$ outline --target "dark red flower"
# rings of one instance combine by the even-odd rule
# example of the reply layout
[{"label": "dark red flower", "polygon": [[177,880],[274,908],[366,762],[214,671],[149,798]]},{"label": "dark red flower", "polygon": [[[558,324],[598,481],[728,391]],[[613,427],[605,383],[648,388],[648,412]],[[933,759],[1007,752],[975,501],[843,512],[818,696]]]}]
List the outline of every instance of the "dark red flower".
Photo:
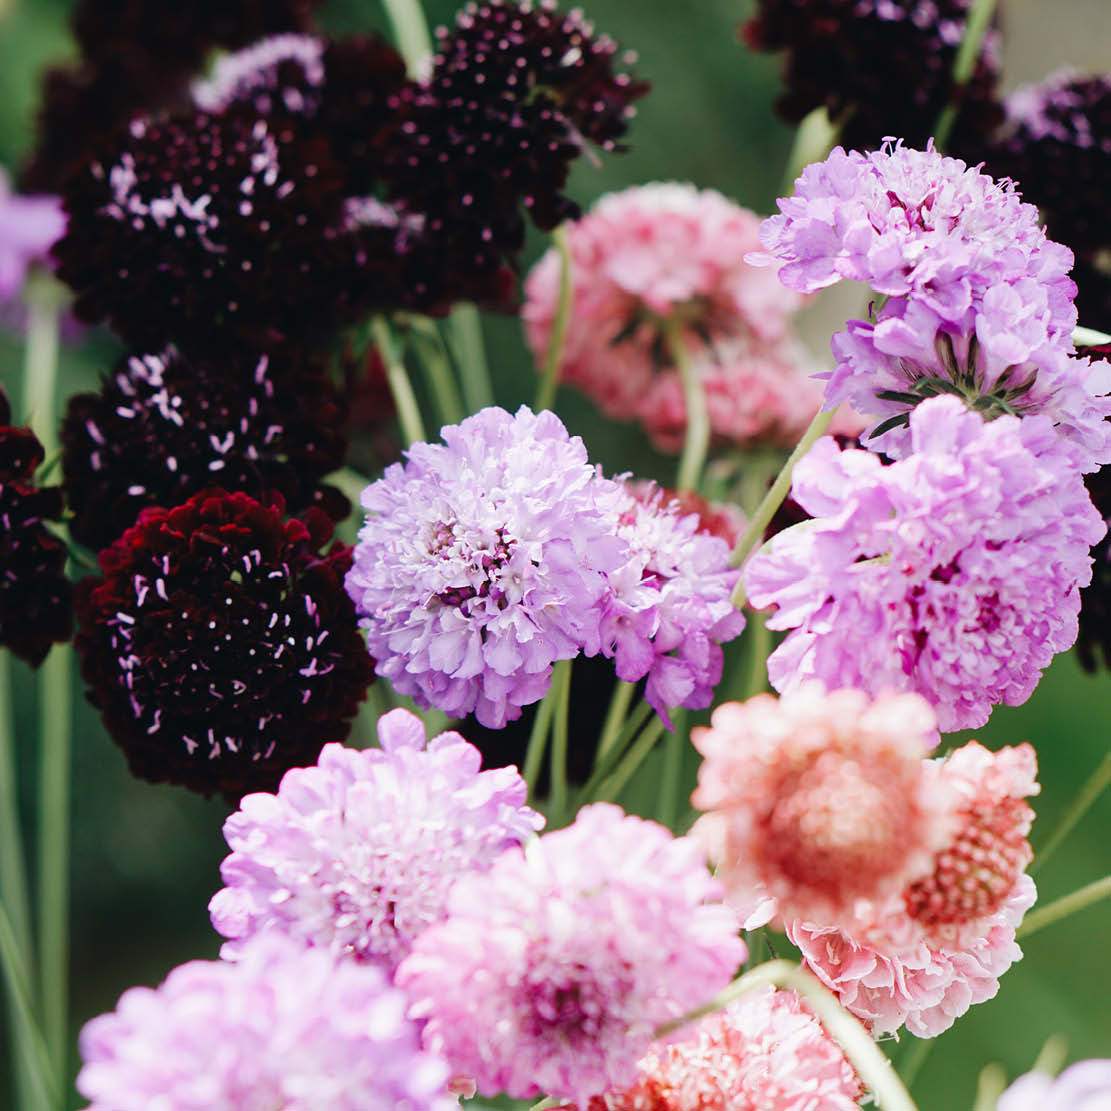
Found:
[{"label": "dark red flower", "polygon": [[43,661],[52,643],[69,639],[72,626],[72,588],[64,573],[67,556],[65,544],[47,529],[43,521],[61,521],[63,507],[61,491],[56,487],[40,489],[33,485],[33,472],[43,460],[43,447],[30,429],[10,426],[11,412],[6,398],[0,390],[0,643],[35,667]]},{"label": "dark red flower", "polygon": [[64,483],[73,518],[69,527],[76,541],[98,550],[120,537],[147,505],[176,505],[218,481],[226,488],[258,498],[271,489],[280,492],[292,513],[316,504],[336,520],[346,516],[350,506],[336,489],[319,485],[322,477],[343,465],[346,448],[345,409],[341,396],[326,376],[322,362],[292,351],[246,356],[231,349],[220,358],[190,359],[172,346],[159,353],[123,357],[98,392],[72,396],[62,430]]},{"label": "dark red flower", "polygon": [[310,508],[300,520],[283,521],[284,504],[278,494],[264,502],[214,488],[173,509],[152,508],[99,558],[103,578],[83,581],[78,593],[78,648],[91,702],[100,709],[108,732],[124,751],[134,774],[154,782],[171,781],[208,795],[217,790],[233,800],[252,790],[273,790],[287,768],[311,764],[325,743],[343,740],[372,676],[373,666],[342,583],[352,559],[350,548],[337,542],[318,555],[333,529],[325,514]]}]

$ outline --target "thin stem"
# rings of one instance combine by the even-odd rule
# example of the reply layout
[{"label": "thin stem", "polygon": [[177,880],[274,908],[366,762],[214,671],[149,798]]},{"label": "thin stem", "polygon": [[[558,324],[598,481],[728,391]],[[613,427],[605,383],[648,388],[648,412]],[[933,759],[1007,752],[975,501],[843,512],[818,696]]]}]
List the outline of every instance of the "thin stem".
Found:
[{"label": "thin stem", "polygon": [[909,1091],[912,1087],[917,1076],[936,1043],[936,1038],[915,1038],[913,1043],[901,1058],[898,1070],[903,1083]]},{"label": "thin stem", "polygon": [[530,799],[534,798],[537,782],[548,740],[555,704],[555,700],[558,696],[554,674],[553,679],[548,691],[538,707],[528,742],[522,771],[522,775],[528,785]]},{"label": "thin stem", "polygon": [[24,967],[21,965],[12,926],[4,906],[0,903],[0,964],[18,1034],[17,1041],[26,1073],[32,1084],[31,1093],[35,1108],[48,1111],[61,1106],[49,1056],[41,1034],[35,1022],[30,988]]},{"label": "thin stem", "polygon": [[979,1074],[973,1111],[995,1111],[999,1098],[1007,1087],[1006,1073],[999,1064],[993,1063],[984,1067]]},{"label": "thin stem", "polygon": [[[813,445],[825,432],[831,423],[835,410],[820,410],[812,420],[753,515],[745,532],[735,546],[730,562],[733,567],[740,567],[751,552],[759,543],[769,523],[789,492],[794,467],[807,453]],[[738,594],[743,589],[739,583],[734,596],[734,605]]]},{"label": "thin stem", "polygon": [[551,775],[551,786],[549,808],[550,828],[557,828],[565,823],[567,817],[568,797],[567,761],[569,704],[571,680],[571,660],[561,660],[555,666],[553,685],[559,687],[555,702],[552,736]]},{"label": "thin stem", "polygon": [[39,870],[38,904],[41,1010],[43,1030],[56,1075],[68,1077],[68,1000],[70,781],[72,718],[73,648],[69,643],[53,647],[40,672]]},{"label": "thin stem", "polygon": [[746,670],[742,696],[742,702],[767,690],[768,682],[767,661],[772,645],[772,635],[766,624],[766,617],[762,612],[754,611],[749,616],[746,629],[749,652],[746,662]]},{"label": "thin stem", "polygon": [[711,430],[704,386],[698,370],[693,364],[685,344],[681,327],[675,320],[668,320],[663,323],[664,335],[671,358],[677,369],[682,384],[686,417],[686,431],[676,479],[676,489],[681,492],[697,490],[708,452]]},{"label": "thin stem", "polygon": [[687,740],[686,722],[687,714],[681,710],[674,713],[674,728],[665,739],[663,765],[659,786],[659,796],[656,811],[656,819],[668,828],[673,826],[679,810],[679,796],[682,786],[682,771],[683,757]]},{"label": "thin stem", "polygon": [[934,134],[935,145],[940,151],[947,143],[958,114],[961,90],[972,77],[982,44],[996,5],[996,0],[974,0],[966,21],[963,36],[955,56],[952,72],[954,87],[950,100],[940,115]]},{"label": "thin stem", "polygon": [[405,59],[410,77],[418,76],[423,60],[432,53],[432,43],[426,18],[419,0],[383,0],[383,5],[399,51]]},{"label": "thin stem", "polygon": [[594,793],[617,764],[625,752],[627,747],[653,712],[652,708],[646,701],[642,700],[624,722],[614,741],[607,748],[605,752],[596,754],[591,776],[581,792],[583,798],[588,801],[594,798]]},{"label": "thin stem", "polygon": [[595,761],[602,759],[615,744],[627,714],[630,703],[635,693],[636,687],[634,683],[618,680],[613,691],[596,752]]},{"label": "thin stem", "polygon": [[444,424],[458,424],[466,415],[466,410],[452,371],[446,349],[439,331],[432,322],[428,321],[428,327],[414,327],[410,334],[432,395],[435,400]]},{"label": "thin stem", "polygon": [[1016,932],[1016,938],[1026,937],[1098,902],[1111,896],[1111,875],[1091,883],[1042,907],[1027,914]]},{"label": "thin stem", "polygon": [[1111,335],[1097,330],[1077,325],[1074,329],[1071,339],[1074,345],[1081,346],[1101,345],[1111,343]]},{"label": "thin stem", "polygon": [[871,1091],[880,1111],[917,1111],[916,1107],[888,1059],[858,1019],[845,1009],[831,992],[812,975],[798,965],[786,960],[771,960],[742,975],[712,1001],[681,1019],[660,1028],[657,1035],[669,1033],[709,1014],[717,1012],[748,992],[767,985],[790,989],[804,999],[829,1034],[839,1045],[862,1080]]},{"label": "thin stem", "polygon": [[552,231],[552,241],[560,260],[560,273],[556,313],[550,337],[542,374],[535,399],[534,408],[537,412],[551,408],[555,400],[566,335],[570,319],[573,294],[573,266],[569,241],[565,225],[561,225]]},{"label": "thin stem", "polygon": [[599,787],[595,797],[600,800],[615,800],[643,761],[652,750],[665,728],[664,724],[657,716],[645,728],[617,765],[614,771]]},{"label": "thin stem", "polygon": [[468,412],[473,413],[494,404],[494,394],[485,352],[481,319],[475,306],[468,304],[457,304],[449,316],[449,333],[459,369],[464,398]]},{"label": "thin stem", "polygon": [[821,106],[811,111],[800,123],[786,164],[780,194],[787,197],[793,193],[794,183],[805,167],[811,163],[825,159],[837,141],[840,128],[832,122],[825,107]]},{"label": "thin stem", "polygon": [[404,440],[406,445],[426,440],[422,419],[407,371],[398,353],[390,327],[384,317],[374,317],[371,327],[372,335],[385,363],[388,384],[396,406]]},{"label": "thin stem", "polygon": [[27,299],[27,321],[23,403],[30,422],[43,447],[45,458],[53,457],[59,446],[55,403],[59,313],[61,301],[51,279],[34,279],[28,284]]},{"label": "thin stem", "polygon": [[1039,870],[1111,783],[1111,752],[1109,752],[1064,810],[1047,838],[1043,847],[1037,851],[1034,861],[1028,870],[1032,876]]}]

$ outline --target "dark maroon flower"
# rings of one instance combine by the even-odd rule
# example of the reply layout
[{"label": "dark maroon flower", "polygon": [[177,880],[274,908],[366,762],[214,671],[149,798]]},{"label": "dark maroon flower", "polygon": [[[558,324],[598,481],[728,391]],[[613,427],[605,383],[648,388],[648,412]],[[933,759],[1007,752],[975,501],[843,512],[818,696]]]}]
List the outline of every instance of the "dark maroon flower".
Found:
[{"label": "dark maroon flower", "polygon": [[841,124],[840,142],[848,149],[878,149],[885,137],[901,136],[909,146],[922,148],[933,135],[941,112],[952,103],[960,106],[949,148],[961,152],[991,132],[1003,115],[994,95],[999,71],[998,34],[988,32],[970,82],[963,88],[956,87],[950,75],[972,0],[758,0],[756,15],[741,27],[741,38],[750,48],[764,52],[784,51],[784,92],[775,103],[779,116],[796,125],[813,109],[825,105],[832,120]]},{"label": "dark maroon flower", "polygon": [[56,487],[40,489],[33,486],[33,473],[43,459],[43,447],[30,429],[10,426],[11,412],[6,398],[0,390],[0,643],[35,667],[43,661],[52,643],[69,639],[72,626],[72,588],[64,573],[67,554],[65,544],[47,529],[43,521],[61,521],[63,507],[61,491]]},{"label": "dark maroon flower", "polygon": [[68,185],[62,196],[69,217],[68,232],[53,248],[59,274],[76,292],[75,313],[90,323],[105,318],[133,347],[158,349],[167,341],[188,341],[192,349],[230,334],[265,350],[281,337],[310,338],[330,333],[347,303],[337,288],[329,244],[343,212],[343,177],[326,144],[303,140],[286,128],[272,128],[264,119],[200,114],[174,119],[136,119]]},{"label": "dark maroon flower", "polygon": [[218,359],[190,359],[171,346],[160,353],[124,357],[97,392],[72,396],[62,431],[65,489],[74,516],[69,527],[74,538],[94,550],[108,546],[135,522],[140,510],[152,505],[175,505],[215,483],[258,498],[271,489],[280,492],[292,513],[316,504],[336,520],[346,516],[350,506],[336,489],[320,485],[320,479],[343,464],[347,444],[343,401],[325,373],[323,363],[293,352],[245,356],[231,350]]},{"label": "dark maroon flower", "polygon": [[232,800],[252,790],[273,790],[286,769],[312,763],[325,743],[343,740],[372,676],[372,665],[342,581],[351,563],[351,548],[336,542],[322,555],[317,550],[331,536],[332,524],[321,511],[310,509],[301,518],[283,522],[284,507],[279,494],[265,502],[217,489],[198,494],[176,509],[145,509],[136,525],[99,556],[103,579],[84,580],[78,591],[78,648],[91,702],[100,709],[109,733],[126,754],[132,771],[143,779],[176,782],[207,795],[219,790]]}]

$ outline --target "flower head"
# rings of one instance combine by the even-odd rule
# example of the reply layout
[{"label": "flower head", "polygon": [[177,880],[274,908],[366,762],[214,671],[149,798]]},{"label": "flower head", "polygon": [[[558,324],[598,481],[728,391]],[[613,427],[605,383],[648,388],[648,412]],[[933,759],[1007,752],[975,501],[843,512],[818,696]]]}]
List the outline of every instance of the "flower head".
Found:
[{"label": "flower head", "polygon": [[405,1017],[405,998],[376,966],[336,961],[324,950],[306,950],[287,939],[267,935],[244,951],[238,962],[193,961],[174,969],[158,988],[135,987],[124,993],[115,1011],[95,1017],[81,1031],[80,1048],[84,1063],[76,1084],[93,1111],[193,1111],[244,1111],[248,1108],[281,1108],[285,1111],[309,1111],[325,1107],[338,1111],[451,1111],[458,1103],[446,1093],[448,1074],[444,1063],[420,1048],[418,1027]]},{"label": "flower head", "polygon": [[692,803],[706,813],[693,829],[717,867],[717,876],[745,902],[758,890],[775,898],[782,919],[851,921],[857,901],[883,899],[931,869],[934,854],[951,834],[950,795],[926,778],[922,757],[937,743],[936,719],[926,700],[915,694],[882,694],[872,703],[859,691],[842,690],[827,694],[815,683],[778,699],[762,694],[743,704],[726,703],[715,708],[710,727],[693,730],[691,740],[704,757]]},{"label": "flower head", "polygon": [[453,1069],[475,1078],[480,1093],[529,1098],[541,1092],[585,1106],[591,1095],[635,1081],[637,1062],[653,1042],[656,1026],[682,1015],[723,988],[746,953],[731,912],[717,900],[720,892],[693,840],[674,837],[660,825],[624,815],[618,807],[600,804],[582,809],[572,826],[543,836],[524,850],[508,850],[486,875],[460,878],[449,896],[448,920],[421,935],[396,977],[414,1001],[412,1015],[426,1020],[425,1044],[445,1055]]},{"label": "flower head", "polygon": [[63,506],[61,492],[58,487],[38,488],[33,484],[34,471],[44,459],[43,447],[30,428],[10,426],[11,412],[6,396],[0,389],[0,523],[0,626],[0,644],[34,666],[39,666],[54,642],[69,640],[72,627],[72,588],[64,572],[67,556],[65,543],[47,529],[44,521],[61,521]]},{"label": "flower head", "polygon": [[442,431],[444,444],[413,444],[407,462],[394,464],[362,494],[362,506],[368,513],[346,584],[367,629],[370,652],[395,689],[457,717],[473,711],[481,723],[498,728],[547,692],[553,662],[601,649],[600,625],[608,595],[606,573],[623,565],[624,547],[613,534],[620,489],[595,473],[580,438],[571,438],[555,414],[521,409],[514,415],[492,407]]},{"label": "flower head", "polygon": [[1019,1078],[1000,1096],[996,1111],[1105,1111],[1111,1100],[1111,1059],[1091,1059],[1071,1065],[1057,1077],[1038,1071],[1030,1072]]},{"label": "flower head", "polygon": [[91,701],[100,709],[109,733],[123,749],[135,774],[155,782],[169,780],[210,795],[215,789],[234,799],[249,790],[272,789],[288,768],[310,763],[325,743],[343,739],[373,674],[342,582],[352,551],[338,542],[324,553],[317,552],[333,531],[331,523],[318,509],[307,510],[303,520],[284,521],[280,494],[265,502],[213,488],[172,509],[144,509],[136,525],[99,556],[103,577],[82,583],[77,644]]},{"label": "flower head", "polygon": [[234,959],[259,932],[274,931],[357,960],[374,959],[393,970],[422,931],[444,919],[449,890],[459,876],[486,870],[503,850],[521,843],[543,824],[542,817],[524,805],[528,787],[514,768],[480,771],[481,755],[457,733],[447,732],[427,741],[421,719],[400,708],[378,719],[380,749],[357,751],[334,744],[325,746],[315,766],[287,771],[276,794],[248,794],[224,825],[224,835],[232,851],[220,868],[226,886],[209,903],[215,928],[228,939],[221,954]]},{"label": "flower head", "polygon": [[0,166],[0,305],[17,296],[32,263],[46,261],[51,247],[65,232],[66,222],[58,198],[53,196],[23,196],[12,193],[6,172]]},{"label": "flower head", "polygon": [[216,482],[259,499],[272,489],[281,493],[292,513],[317,503],[336,519],[347,514],[347,500],[331,487],[321,487],[320,478],[342,466],[346,447],[343,404],[320,362],[293,351],[248,356],[231,349],[217,358],[190,358],[171,345],[160,352],[127,356],[119,362],[98,392],[71,396],[62,432],[65,486],[74,517],[70,526],[74,539],[95,549],[106,547],[134,523],[140,510],[151,505],[177,505]]},{"label": "flower head", "polygon": [[886,467],[870,452],[839,451],[831,439],[821,440],[795,470],[793,494],[804,510],[820,519],[781,533],[748,563],[744,578],[752,605],[778,607],[768,626],[794,630],[769,659],[769,675],[775,689],[786,692],[811,677],[832,687],[851,686],[873,693],[886,689],[919,691],[934,705],[942,732],[984,724],[994,703],[1020,704],[1030,695],[1053,654],[1069,647],[1076,638],[1079,590],[1091,577],[1090,547],[1106,530],[1048,419],[1004,416],[987,423],[952,396],[924,400],[910,416],[913,454]]}]

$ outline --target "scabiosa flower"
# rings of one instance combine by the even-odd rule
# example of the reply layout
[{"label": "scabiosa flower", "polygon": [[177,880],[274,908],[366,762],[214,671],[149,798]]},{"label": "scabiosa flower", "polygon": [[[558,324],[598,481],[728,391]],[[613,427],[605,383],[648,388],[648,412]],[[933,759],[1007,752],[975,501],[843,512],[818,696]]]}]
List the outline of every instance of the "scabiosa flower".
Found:
[{"label": "scabiosa flower", "polygon": [[264,119],[237,115],[214,117],[200,113],[176,119],[135,119],[63,191],[69,230],[55,247],[59,275],[76,290],[75,313],[88,322],[105,318],[125,339],[141,349],[157,350],[168,340],[199,345],[218,331],[224,349],[228,331],[264,348],[278,335],[315,337],[336,323],[332,301],[343,302],[327,279],[328,232],[340,224],[343,179],[325,144],[303,141],[289,131],[273,130]]},{"label": "scabiosa flower", "polygon": [[1023,873],[999,910],[959,944],[947,945],[928,941],[919,927],[909,919],[900,895],[874,907],[870,923],[858,922],[851,934],[836,926],[795,921],[787,923],[786,934],[800,950],[806,967],[838,995],[842,1004],[870,1027],[875,1036],[905,1027],[917,1037],[936,1037],[971,1007],[992,998],[998,991],[1000,977],[1023,955],[1014,933],[1037,896],[1033,881]]},{"label": "scabiosa flower", "polygon": [[58,198],[53,196],[22,196],[12,191],[6,171],[0,166],[0,305],[18,295],[31,264],[46,261],[51,247],[65,231],[65,219]]},{"label": "scabiosa flower", "polygon": [[1111,1101],[1111,1059],[1090,1059],[1072,1065],[1055,1078],[1049,1074],[1036,1071],[1028,1073],[1018,1079],[1000,1096],[996,1111],[1105,1111]]},{"label": "scabiosa flower", "polygon": [[867,451],[839,451],[831,438],[822,439],[794,471],[793,495],[804,510],[820,519],[780,534],[748,563],[744,576],[749,600],[755,607],[777,606],[768,627],[794,630],[768,660],[769,676],[776,690],[789,691],[809,677],[832,687],[856,687],[871,693],[892,689],[919,691],[934,705],[941,732],[983,725],[995,703],[1020,704],[1031,694],[1050,658],[1076,639],[1080,589],[1092,575],[1089,549],[1106,531],[1048,418],[1002,416],[987,424],[955,397],[935,397],[922,402],[910,416],[913,454],[886,467]]},{"label": "scabiosa flower", "polygon": [[428,741],[420,719],[400,708],[378,719],[379,749],[357,751],[334,744],[325,747],[315,767],[287,771],[276,794],[248,794],[223,826],[231,852],[220,868],[226,886],[209,903],[214,926],[227,939],[221,955],[234,959],[258,932],[274,931],[358,960],[375,960],[394,970],[418,935],[444,918],[449,890],[460,875],[485,872],[503,850],[521,843],[543,825],[543,817],[524,805],[528,788],[514,767],[480,772],[481,754],[457,733],[448,731]]},{"label": "scabiosa flower", "polygon": [[784,80],[786,88],[776,102],[777,113],[789,123],[797,124],[812,110],[822,105],[841,126],[841,136],[848,149],[875,149],[892,134],[904,135],[917,145],[927,142],[943,110],[951,104],[960,107],[953,140],[962,149],[989,133],[1003,115],[994,97],[1000,66],[998,33],[989,28],[968,84],[957,87],[952,76],[954,57],[963,37],[970,0],[759,0],[755,16],[741,27],[742,38],[750,48],[764,52],[786,50]]},{"label": "scabiosa flower", "polygon": [[616,536],[627,545],[625,562],[607,575],[611,592],[602,625],[603,653],[614,658],[618,678],[632,683],[646,677],[645,698],[669,726],[668,707],[704,708],[711,703],[713,689],[721,677],[723,658],[720,645],[739,635],[745,626],[744,615],[732,605],[731,594],[740,574],[729,565],[731,550],[726,542],[701,530],[697,514],[680,515],[678,503],[670,502],[661,492],[645,495],[627,490],[614,518]]},{"label": "scabiosa flower", "polygon": [[351,563],[351,549],[339,543],[318,555],[333,526],[320,510],[307,509],[302,520],[283,521],[284,503],[277,493],[262,503],[242,494],[212,488],[173,509],[150,508],[99,558],[103,578],[83,581],[80,595],[78,648],[91,702],[100,709],[108,732],[123,750],[135,775],[150,780],[180,783],[207,795],[217,790],[235,800],[248,790],[273,789],[286,769],[311,763],[326,742],[342,740],[373,675],[342,580]]},{"label": "scabiosa flower", "polygon": [[270,935],[255,942],[236,963],[194,960],[173,970],[158,988],[135,987],[124,993],[115,1011],[93,1018],[80,1033],[80,1049],[84,1062],[76,1087],[91,1102],[89,1111],[189,1111],[196,1108],[224,1111],[269,1107],[305,1111],[326,1107],[341,1111],[451,1111],[458,1102],[446,1093],[448,1074],[444,1063],[420,1048],[418,1027],[405,1017],[405,998],[376,966],[336,961],[326,950],[306,950],[290,940]]},{"label": "scabiosa flower", "polygon": [[626,489],[640,501],[648,505],[657,504],[662,507],[669,507],[674,503],[681,518],[694,514],[697,519],[697,532],[722,539],[732,550],[747,524],[747,520],[738,506],[732,503],[711,502],[692,491],[676,491],[666,487],[661,487],[653,481],[637,480],[625,482]]},{"label": "scabiosa flower", "polygon": [[60,488],[35,488],[32,475],[45,456],[41,444],[30,428],[11,427],[11,410],[5,394],[0,389],[0,644],[35,667],[46,657],[52,643],[69,639],[72,625],[72,588],[64,573],[67,556],[65,544],[46,528],[44,521],[61,521],[63,506]]},{"label": "scabiosa flower", "polygon": [[675,838],[660,825],[624,815],[618,807],[599,804],[582,809],[573,825],[503,854],[486,875],[461,877],[449,895],[447,921],[421,934],[396,976],[414,1001],[410,1014],[426,1021],[425,1045],[447,1057],[450,1067],[475,1079],[479,1093],[531,1098],[542,1092],[583,1105],[596,1093],[635,1081],[637,1062],[653,1041],[656,1027],[705,1002],[726,984],[746,952],[733,915],[719,900],[720,888],[707,871],[699,847],[688,838]]},{"label": "scabiosa flower", "polygon": [[317,503],[338,520],[350,507],[336,489],[320,486],[320,478],[343,465],[346,444],[344,408],[321,363],[296,352],[246,355],[230,349],[218,358],[190,358],[171,345],[160,352],[123,357],[97,393],[77,394],[70,399],[62,432],[65,486],[74,517],[70,526],[74,538],[94,549],[104,548],[134,524],[140,510],[150,505],[176,505],[216,482],[259,499],[269,490],[280,491],[292,513]]},{"label": "scabiosa flower", "polygon": [[639,1079],[630,1087],[593,1097],[584,1111],[816,1111],[856,1111],[866,1090],[841,1050],[794,992],[769,987],[753,991],[701,1022],[694,1033],[677,1042],[651,1048],[638,1064]]},{"label": "scabiosa flower", "polygon": [[522,408],[514,415],[492,407],[442,430],[443,444],[414,444],[407,452],[408,462],[392,464],[361,496],[367,514],[346,586],[367,629],[369,650],[394,688],[455,717],[474,712],[480,723],[499,728],[547,691],[554,661],[601,650],[600,624],[608,597],[606,573],[625,564],[624,546],[613,534],[620,489],[594,472],[580,438],[571,438],[555,414]]},{"label": "scabiosa flower", "polygon": [[860,899],[879,899],[903,889],[907,882],[930,872],[934,854],[952,833],[950,796],[927,778],[922,758],[937,742],[936,718],[927,701],[916,694],[882,694],[872,703],[861,691],[841,690],[827,694],[819,684],[807,684],[780,700],[761,694],[743,704],[726,703],[715,708],[710,727],[692,730],[691,741],[704,757],[692,803],[705,813],[692,832],[703,844],[730,892],[747,901],[756,889],[776,899],[780,917],[844,921]]}]

